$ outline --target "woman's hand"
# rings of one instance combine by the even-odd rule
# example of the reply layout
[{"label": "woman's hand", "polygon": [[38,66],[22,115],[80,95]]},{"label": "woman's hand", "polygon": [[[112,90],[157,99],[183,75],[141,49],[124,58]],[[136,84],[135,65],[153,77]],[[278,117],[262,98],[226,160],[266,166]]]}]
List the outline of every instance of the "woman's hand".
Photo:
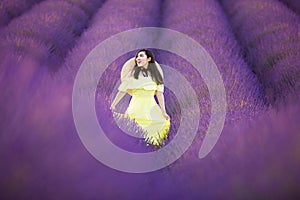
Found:
[{"label": "woman's hand", "polygon": [[110,108],[110,110],[114,111],[115,109],[115,105],[111,105]]},{"label": "woman's hand", "polygon": [[116,106],[123,97],[124,97],[126,93],[127,92],[119,91],[116,96],[112,103],[111,104],[110,108],[113,112],[114,111]]},{"label": "woman's hand", "polygon": [[164,117],[166,120],[170,120],[170,116],[164,111],[162,113]]}]

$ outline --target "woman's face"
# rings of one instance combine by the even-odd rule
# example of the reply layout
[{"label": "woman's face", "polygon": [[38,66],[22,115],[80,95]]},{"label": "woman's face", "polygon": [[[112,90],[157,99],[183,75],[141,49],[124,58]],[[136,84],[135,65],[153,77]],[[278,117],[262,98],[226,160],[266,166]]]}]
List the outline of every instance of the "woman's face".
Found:
[{"label": "woman's face", "polygon": [[148,59],[146,53],[143,51],[142,51],[138,53],[136,59],[137,66],[142,67],[147,67],[150,60],[151,60],[150,56]]}]

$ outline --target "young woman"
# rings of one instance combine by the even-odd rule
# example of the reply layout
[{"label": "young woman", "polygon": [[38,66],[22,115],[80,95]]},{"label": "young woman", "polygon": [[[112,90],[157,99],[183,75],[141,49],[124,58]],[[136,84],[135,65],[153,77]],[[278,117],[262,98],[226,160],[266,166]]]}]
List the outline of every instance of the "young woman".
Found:
[{"label": "young woman", "polygon": [[[155,60],[152,52],[145,49],[137,51],[137,52],[134,58],[127,61],[123,67],[121,74],[121,83],[118,89],[119,90],[111,105],[111,109],[114,111],[116,106],[126,93],[130,94],[132,97],[125,114],[127,116],[138,124],[142,129],[146,133],[144,137],[147,143],[160,147],[167,138],[170,126],[170,116],[166,113],[164,95],[163,96],[164,88],[164,83],[162,70]],[[156,95],[159,105],[155,102],[154,95]]]}]

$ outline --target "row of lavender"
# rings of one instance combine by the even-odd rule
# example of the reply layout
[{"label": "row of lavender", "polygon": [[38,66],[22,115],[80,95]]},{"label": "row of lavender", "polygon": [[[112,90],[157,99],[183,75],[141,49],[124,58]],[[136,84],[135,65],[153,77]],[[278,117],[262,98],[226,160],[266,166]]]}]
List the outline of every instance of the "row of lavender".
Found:
[{"label": "row of lavender", "polygon": [[256,73],[264,87],[266,97],[269,103],[276,103],[280,102],[288,96],[294,97],[299,95],[300,83],[300,41],[299,37],[300,29],[300,18],[280,2],[271,0],[265,0],[261,1],[255,0],[236,1],[232,0],[223,0],[221,2],[228,16],[235,34],[238,39],[244,48],[246,58],[255,73]]},{"label": "row of lavender", "polygon": [[21,14],[25,12],[29,9],[34,5],[38,3],[43,0],[2,0],[0,3],[0,27],[7,25],[10,21],[16,17],[20,16]]},{"label": "row of lavender", "polygon": [[[1,36],[1,48],[5,50],[9,55],[22,56],[22,57],[29,56],[41,65],[50,61],[56,61],[55,63],[59,64],[65,56],[68,50],[73,47],[76,39],[87,26],[89,19],[101,4],[101,1],[94,0],[94,1],[79,0],[75,1],[50,0],[42,2],[12,22],[0,32]],[[1,52],[1,56],[3,56],[3,52]]]}]

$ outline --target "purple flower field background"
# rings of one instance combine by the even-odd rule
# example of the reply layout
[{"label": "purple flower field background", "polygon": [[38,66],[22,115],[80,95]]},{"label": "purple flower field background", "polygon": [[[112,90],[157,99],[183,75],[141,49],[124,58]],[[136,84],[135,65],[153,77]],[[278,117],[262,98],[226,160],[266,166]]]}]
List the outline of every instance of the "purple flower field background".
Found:
[{"label": "purple flower field background", "polygon": [[[2,0],[0,4],[0,188],[0,199],[300,199],[300,168],[300,8],[298,0],[155,0],[151,1],[141,0]],[[204,81],[189,62],[169,52],[153,49],[158,62],[174,68],[187,79],[197,94],[201,116],[197,135],[192,145],[182,157],[167,167],[157,171],[143,174],[131,174],[117,171],[106,166],[94,158],[85,148],[80,140],[74,124],[72,112],[72,90],[76,74],[82,62],[92,49],[106,39],[120,32],[141,27],[163,27],[184,33],[202,45],[214,60],[222,76],[226,90],[227,112],[224,129],[215,147],[204,159],[199,159],[198,154],[210,120],[210,97]],[[148,152],[153,150],[136,139],[124,134],[117,126],[109,109],[112,93],[118,82],[121,68],[125,61],[133,56],[135,52],[129,52],[113,61],[100,78],[95,98],[97,115],[99,122],[110,139],[119,146],[132,152]],[[171,117],[170,141],[175,136],[180,122],[181,112],[175,95],[166,87],[165,96],[167,110]],[[122,103],[119,109],[126,109]]]}]

